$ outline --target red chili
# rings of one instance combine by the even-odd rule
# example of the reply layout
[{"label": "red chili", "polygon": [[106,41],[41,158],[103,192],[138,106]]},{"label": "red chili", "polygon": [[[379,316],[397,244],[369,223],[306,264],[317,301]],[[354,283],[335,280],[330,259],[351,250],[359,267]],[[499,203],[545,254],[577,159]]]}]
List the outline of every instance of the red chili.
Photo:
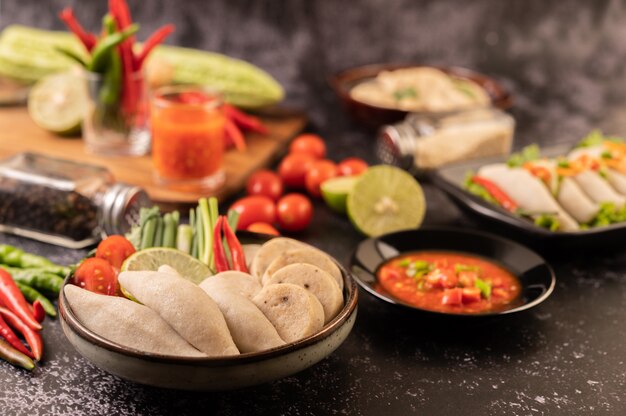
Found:
[{"label": "red chili", "polygon": [[226,117],[224,128],[225,127],[225,135],[231,139],[237,150],[241,151],[245,151],[247,147],[244,137],[241,131],[233,121]]},{"label": "red chili", "polygon": [[241,244],[237,238],[236,235],[230,226],[227,221],[223,221],[224,235],[227,243],[230,250],[232,262],[234,270],[243,272],[248,273],[248,269],[246,264],[244,252]]},{"label": "red chili", "polygon": [[473,176],[471,181],[483,187],[502,207],[510,212],[515,212],[518,207],[517,203],[514,201],[502,190],[493,182],[485,178],[478,176]]},{"label": "red chili", "polygon": [[73,8],[67,7],[60,12],[59,15],[60,18],[66,25],[78,38],[82,43],[88,51],[91,51],[95,45],[97,41],[97,39],[95,35],[85,31],[76,18],[73,12]]},{"label": "red chili", "polygon": [[268,129],[258,118],[245,113],[233,106],[228,104],[224,104],[224,109],[226,116],[234,122],[238,126],[244,129],[256,132],[260,134],[265,135],[268,133]]},{"label": "red chili", "polygon": [[0,269],[0,302],[4,303],[8,309],[15,313],[21,320],[31,328],[35,330],[40,330],[42,327],[39,322],[35,319],[33,313],[29,310],[29,305],[11,277],[11,275],[4,270]]},{"label": "red chili", "polygon": [[44,309],[40,301],[39,300],[35,300],[32,307],[33,311],[33,314],[36,320],[40,323],[44,321],[46,314]]},{"label": "red chili", "polygon": [[[12,347],[31,358],[35,358],[33,354],[24,346],[17,336],[2,317],[0,314],[0,336],[6,340]],[[1,308],[0,313],[1,315]]]},{"label": "red chili", "polygon": [[13,328],[21,333],[27,342],[31,349],[32,353],[29,352],[28,355],[38,361],[41,359],[43,352],[43,342],[40,333],[31,329],[14,314],[6,308],[0,308],[0,316]]},{"label": "red chili", "polygon": [[223,225],[226,221],[224,216],[218,216],[214,230],[213,239],[213,246],[216,269],[217,272],[228,271],[230,269],[223,244],[222,239],[222,229]]},{"label": "red chili", "polygon": [[135,69],[138,70],[142,67],[145,60],[153,49],[165,40],[174,30],[176,26],[169,24],[160,28],[156,31],[145,41],[142,49],[135,61],[136,65]]}]

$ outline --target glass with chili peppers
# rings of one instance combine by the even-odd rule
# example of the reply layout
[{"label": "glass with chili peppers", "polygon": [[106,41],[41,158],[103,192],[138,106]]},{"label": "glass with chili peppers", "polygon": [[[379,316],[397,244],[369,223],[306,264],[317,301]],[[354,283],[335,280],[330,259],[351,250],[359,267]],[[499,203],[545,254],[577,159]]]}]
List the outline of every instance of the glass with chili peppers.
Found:
[{"label": "glass with chili peppers", "polygon": [[158,183],[186,188],[187,187],[200,188],[204,190],[215,190],[224,183],[225,175],[222,167],[224,148],[224,130],[225,118],[222,98],[220,94],[212,90],[194,86],[171,86],[156,90],[151,100],[152,154],[154,166],[155,178]]}]

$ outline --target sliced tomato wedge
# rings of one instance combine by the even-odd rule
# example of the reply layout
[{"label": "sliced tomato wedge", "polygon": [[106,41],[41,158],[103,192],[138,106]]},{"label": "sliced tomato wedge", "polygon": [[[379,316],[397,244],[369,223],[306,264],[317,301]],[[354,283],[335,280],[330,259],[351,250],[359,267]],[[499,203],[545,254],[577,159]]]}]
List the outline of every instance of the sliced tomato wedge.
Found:
[{"label": "sliced tomato wedge", "polygon": [[461,305],[462,303],[463,289],[459,288],[454,288],[452,289],[446,289],[443,294],[442,301],[442,305]]},{"label": "sliced tomato wedge", "polygon": [[481,297],[481,294],[480,289],[473,287],[475,288],[463,288],[462,291],[462,303],[466,304],[480,301]]},{"label": "sliced tomato wedge", "polygon": [[95,293],[113,296],[117,294],[117,274],[112,265],[104,259],[93,257],[86,260],[79,265],[74,275],[74,283],[78,286]]},{"label": "sliced tomato wedge", "polygon": [[120,235],[112,235],[104,240],[98,245],[95,256],[105,260],[111,264],[115,268],[119,270],[126,259],[127,258],[136,251],[132,243],[124,237]]}]

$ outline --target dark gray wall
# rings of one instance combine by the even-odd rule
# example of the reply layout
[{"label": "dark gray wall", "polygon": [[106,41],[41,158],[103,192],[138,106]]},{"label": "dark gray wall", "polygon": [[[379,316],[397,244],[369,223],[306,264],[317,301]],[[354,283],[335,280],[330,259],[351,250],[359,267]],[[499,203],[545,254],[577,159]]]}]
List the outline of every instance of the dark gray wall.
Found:
[{"label": "dark gray wall", "polygon": [[[326,82],[327,75],[344,68],[373,62],[408,61],[466,66],[499,77],[515,93],[516,105],[513,111],[519,122],[518,144],[534,141],[573,141],[595,125],[626,135],[626,102],[624,65],[626,52],[626,2],[617,0],[464,0],[413,1],[409,0],[314,1],[296,0],[217,0],[211,1],[129,0],[135,20],[142,24],[141,39],[157,26],[167,22],[176,22],[177,30],[169,43],[217,51],[248,60],[272,73],[286,87],[289,103],[303,107],[309,111],[315,126],[330,138],[345,136],[346,152],[367,134],[354,129],[338,106]],[[0,28],[13,22],[57,29],[63,28],[55,15],[63,6],[73,5],[80,19],[90,28],[97,29],[107,1],[31,0],[0,0]]]}]

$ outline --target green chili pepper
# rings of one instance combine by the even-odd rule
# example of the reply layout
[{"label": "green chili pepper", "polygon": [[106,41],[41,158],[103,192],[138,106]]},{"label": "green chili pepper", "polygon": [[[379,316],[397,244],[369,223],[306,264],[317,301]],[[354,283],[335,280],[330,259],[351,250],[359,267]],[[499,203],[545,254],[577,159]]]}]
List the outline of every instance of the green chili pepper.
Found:
[{"label": "green chili pepper", "polygon": [[28,269],[21,269],[0,265],[0,267],[10,273],[13,279],[17,282],[36,288],[36,289],[46,291],[58,295],[63,283],[63,279],[56,275],[48,272],[43,269],[34,268]]},{"label": "green chili pepper", "polygon": [[27,300],[32,303],[37,300],[39,300],[44,309],[49,316],[56,317],[57,313],[55,308],[51,301],[35,289],[27,285],[23,284],[19,282],[15,282],[17,286]]},{"label": "green chili pepper", "polygon": [[27,370],[32,370],[35,366],[34,362],[27,356],[14,348],[12,346],[2,339],[0,339],[0,358],[5,360],[13,364],[21,367]]},{"label": "green chili pepper", "polygon": [[125,30],[108,35],[102,39],[97,43],[92,51],[92,61],[87,69],[92,72],[102,72],[111,53],[115,47],[137,32],[139,27],[136,23],[127,27]]},{"label": "green chili pepper", "polygon": [[21,268],[36,268],[45,269],[46,272],[55,274],[62,277],[66,276],[70,270],[68,267],[58,265],[44,257],[25,252],[19,248],[7,245],[0,245],[0,263],[10,266]]}]

